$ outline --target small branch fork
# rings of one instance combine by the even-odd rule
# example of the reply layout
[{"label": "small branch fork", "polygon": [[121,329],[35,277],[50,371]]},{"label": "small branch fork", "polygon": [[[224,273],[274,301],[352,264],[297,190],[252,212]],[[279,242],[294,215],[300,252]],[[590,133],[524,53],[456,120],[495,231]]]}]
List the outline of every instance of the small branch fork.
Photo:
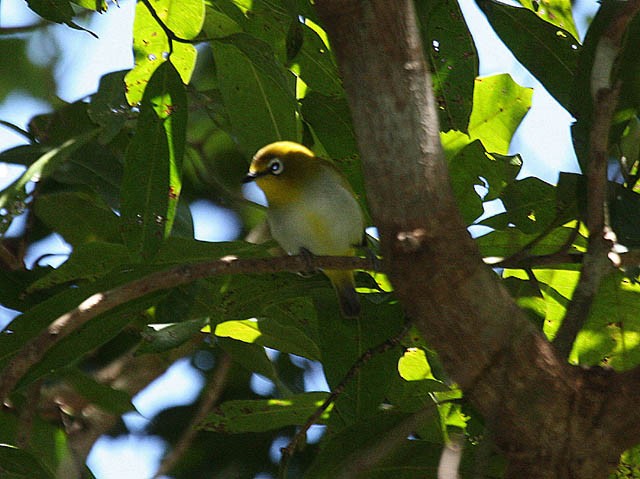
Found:
[{"label": "small branch fork", "polygon": [[72,310],[55,319],[48,328],[25,344],[9,361],[0,375],[0,401],[7,399],[20,380],[33,365],[37,364],[54,345],[92,319],[108,311],[117,306],[155,292],[168,289],[208,277],[227,274],[292,272],[307,271],[310,267],[318,269],[373,269],[372,261],[368,258],[350,257],[315,256],[311,258],[296,256],[286,256],[273,258],[241,259],[233,256],[229,256],[212,261],[187,265],[181,265],[155,273],[107,291],[93,294]]}]

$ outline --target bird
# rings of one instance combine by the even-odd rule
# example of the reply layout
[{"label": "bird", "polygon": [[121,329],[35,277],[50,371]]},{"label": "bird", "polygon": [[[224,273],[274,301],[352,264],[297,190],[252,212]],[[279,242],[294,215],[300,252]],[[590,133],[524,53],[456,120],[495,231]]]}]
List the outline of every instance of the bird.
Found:
[{"label": "bird", "polygon": [[[262,147],[254,156],[243,183],[255,182],[264,193],[268,204],[267,219],[273,239],[290,255],[309,253],[313,255],[346,256],[355,255],[357,245],[361,244],[364,236],[365,222],[363,211],[348,181],[331,161],[318,157],[307,147],[293,141],[278,141]],[[355,288],[354,272],[349,270],[323,270],[335,289],[342,315],[347,318],[359,317],[361,309],[360,301]]]}]

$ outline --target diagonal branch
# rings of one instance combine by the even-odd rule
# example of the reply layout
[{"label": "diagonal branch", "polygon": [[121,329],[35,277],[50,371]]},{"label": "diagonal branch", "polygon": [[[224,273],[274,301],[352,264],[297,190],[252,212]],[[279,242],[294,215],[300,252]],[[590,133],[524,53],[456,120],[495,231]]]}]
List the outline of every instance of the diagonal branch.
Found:
[{"label": "diagonal branch", "polygon": [[630,22],[640,11],[640,0],[628,1],[612,19],[597,44],[591,74],[591,85],[593,101],[593,114],[589,138],[589,151],[587,159],[587,217],[586,224],[590,234],[589,239],[588,250],[584,258],[580,278],[562,323],[554,340],[554,344],[559,352],[564,358],[568,358],[577,335],[587,319],[594,299],[602,279],[612,266],[608,256],[612,246],[612,237],[608,222],[607,190],[608,186],[607,169],[609,145],[609,133],[618,101],[620,85],[614,84],[616,61],[622,52],[626,32]]},{"label": "diagonal branch", "polygon": [[166,270],[157,272],[110,290],[92,295],[75,308],[54,320],[47,329],[27,343],[9,361],[0,375],[0,400],[4,401],[11,393],[20,380],[33,365],[37,364],[54,345],[92,319],[122,304],[155,292],[178,286],[212,276],[230,274],[292,272],[307,271],[311,268],[339,269],[373,269],[372,261],[367,258],[352,257],[302,256],[287,256],[274,258],[242,259],[230,256],[202,263],[176,266]]}]

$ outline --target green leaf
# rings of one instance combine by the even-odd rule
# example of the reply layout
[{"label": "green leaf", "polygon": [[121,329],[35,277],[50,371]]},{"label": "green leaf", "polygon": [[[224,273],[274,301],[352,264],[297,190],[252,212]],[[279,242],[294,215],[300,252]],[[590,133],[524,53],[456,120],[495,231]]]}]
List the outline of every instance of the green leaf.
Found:
[{"label": "green leaf", "polygon": [[[143,2],[137,2],[134,26],[134,43],[133,41],[135,67],[126,75],[127,99],[132,106],[141,101],[145,89],[156,69],[168,60],[173,64],[183,83],[188,84],[195,66],[197,52],[194,45],[182,42],[172,41],[170,49],[168,37],[161,27],[151,14]],[[205,11],[204,2],[200,0],[154,0],[150,2],[152,7],[163,22],[178,38],[189,40],[195,38],[201,30],[204,21]]]},{"label": "green leaf", "polygon": [[232,34],[241,32],[242,30],[241,26],[229,16],[221,10],[218,2],[214,3],[205,3],[206,13],[202,29],[207,38],[221,38]]},{"label": "green leaf", "polygon": [[[332,389],[343,380],[345,374],[366,351],[384,342],[401,330],[403,322],[403,314],[398,304],[374,304],[363,299],[361,317],[355,320],[346,321],[340,316],[333,291],[318,291],[314,295],[318,319],[321,355],[327,381]],[[366,361],[358,371],[356,379],[348,383],[345,390],[336,403],[330,422],[331,431],[337,431],[362,418],[374,414],[387,399],[388,392],[399,382],[405,382],[398,373],[399,348],[391,348],[385,352],[375,354]]]},{"label": "green leaf", "polygon": [[183,321],[166,325],[156,329],[148,328],[142,335],[143,341],[137,350],[137,354],[160,353],[173,349],[183,344],[191,339],[203,329],[209,322],[208,318],[198,318],[198,319]]},{"label": "green leaf", "polygon": [[[527,234],[515,227],[509,227],[503,230],[496,230],[491,232],[486,235],[476,238],[476,243],[480,249],[481,253],[483,257],[502,258],[507,258],[521,251],[525,248],[529,248],[528,253],[533,256],[550,254],[555,253],[567,246],[567,242],[574,233],[574,228],[564,226],[555,229],[547,234],[541,239],[539,233]],[[579,234],[573,243],[574,250],[585,251],[587,239]]]},{"label": "green leaf", "polygon": [[[501,2],[490,0],[477,0],[478,4],[489,20],[492,26],[514,55],[544,86],[555,99],[566,109],[570,108],[574,90],[574,84],[573,80],[577,69],[577,63],[580,53],[580,42],[574,38],[575,28],[571,22],[574,32],[569,32],[543,20],[532,11],[525,8],[511,6]],[[543,7],[547,2],[541,2]]]},{"label": "green leaf", "polygon": [[[307,479],[329,479],[347,471],[351,471],[356,459],[367,455],[367,451],[376,449],[389,436],[393,437],[394,430],[402,425],[406,428],[406,422],[414,418],[409,414],[390,411],[378,411],[375,415],[362,419],[336,434],[325,436],[322,446],[313,463],[304,476]],[[434,444],[420,441],[418,451],[412,447],[414,441],[406,439],[400,441],[389,441],[378,461],[362,474],[356,475],[350,473],[349,477],[368,478],[397,478],[436,477],[440,448]],[[436,408],[432,407],[432,417],[436,418]],[[420,424],[414,424],[414,430],[419,428]],[[429,417],[421,418],[421,422],[425,422]]]},{"label": "green leaf", "polygon": [[476,79],[473,97],[473,109],[469,123],[469,137],[481,140],[486,150],[494,153],[507,154],[512,137],[523,118],[530,108],[533,91],[531,88],[524,88],[514,82],[509,74],[500,74]]},{"label": "green leaf", "polygon": [[298,140],[300,136],[298,121],[296,117],[297,105],[295,94],[295,78],[276,59],[269,45],[246,34],[240,33],[222,39],[214,40],[211,44],[216,65],[218,84],[231,125],[230,133],[236,140],[241,149],[251,155],[265,144],[278,140]]},{"label": "green leaf", "polygon": [[506,212],[484,220],[481,224],[496,227],[506,226],[511,224],[526,234],[536,234],[544,231],[555,223],[559,225],[565,223],[570,219],[559,215],[556,205],[556,188],[549,184],[535,177],[529,177],[517,181],[507,186],[499,197],[505,206]]},{"label": "green leaf", "polygon": [[434,379],[424,350],[419,348],[410,348],[404,352],[398,363],[398,371],[401,377],[407,381],[417,381],[427,379]]},{"label": "green leaf", "polygon": [[606,365],[619,370],[628,370],[640,364],[640,320],[638,316],[638,304],[640,304],[640,284],[635,283],[624,277],[622,272],[614,272],[603,279],[592,306],[588,320],[577,337],[572,354],[571,359],[582,365]]},{"label": "green leaf", "polygon": [[229,257],[248,258],[265,257],[269,256],[269,247],[264,245],[258,245],[242,241],[214,242],[209,242],[177,237],[169,237],[162,245],[157,256],[157,262],[165,264],[175,264],[192,263],[208,261],[218,258]]},{"label": "green leaf", "polygon": [[101,13],[108,11],[108,5],[106,0],[72,0],[72,3],[76,4],[84,8],[89,10],[93,10]]},{"label": "green leaf", "polygon": [[6,444],[0,444],[0,462],[3,475],[6,479],[31,479],[35,478],[42,479],[55,479],[55,474],[51,471],[45,468],[40,462],[37,456],[28,451]]},{"label": "green leaf", "polygon": [[518,305],[539,328],[543,330],[547,309],[546,303],[542,294],[535,281],[527,281],[514,277],[504,278],[503,282]]},{"label": "green leaf", "polygon": [[[552,341],[562,320],[566,313],[566,309],[572,297],[580,275],[579,266],[575,265],[566,265],[561,268],[553,269],[549,269],[539,268],[533,269],[536,283],[542,295],[544,302],[544,306],[531,304],[532,308],[538,311],[546,310],[543,332]],[[505,269],[503,272],[503,278],[518,278],[522,280],[529,280],[528,274],[520,270],[513,270]]]},{"label": "green leaf", "polygon": [[105,144],[112,140],[123,127],[132,114],[125,95],[125,76],[128,70],[126,70],[106,74],[101,77],[98,90],[91,98],[91,102],[87,108],[87,113],[93,122],[103,127],[103,131],[100,137],[101,141]]},{"label": "green leaf", "polygon": [[113,414],[119,415],[136,410],[131,401],[131,397],[127,393],[104,384],[99,383],[93,378],[85,374],[78,370],[73,370],[64,375],[64,380],[69,382],[77,392],[88,401],[104,410]]},{"label": "green leaf", "polygon": [[232,357],[234,361],[246,370],[252,373],[256,373],[262,375],[281,387],[282,383],[278,376],[276,369],[266,353],[264,347],[254,343],[249,343],[227,338],[218,338],[217,344]]},{"label": "green leaf", "polygon": [[472,108],[471,98],[474,86],[474,81],[478,74],[478,55],[472,38],[457,1],[453,0],[433,0],[415,2],[418,17],[420,24],[423,44],[433,77],[434,91],[439,108],[440,125],[442,132],[452,129],[466,131],[468,126]]},{"label": "green leaf", "polygon": [[[296,425],[302,425],[322,404],[327,397],[328,393],[322,392],[311,392],[280,399],[250,400],[238,400],[225,402],[213,413],[208,415],[200,427],[206,430],[223,433],[261,432]],[[329,415],[328,411],[321,416],[321,420],[326,419]]]},{"label": "green leaf", "polygon": [[351,119],[351,114],[346,99],[342,96],[329,96],[311,91],[301,101],[303,119],[310,126],[329,156],[333,158],[346,158],[358,154],[354,130]]},{"label": "green leaf", "polygon": [[83,280],[94,280],[107,274],[119,266],[129,262],[130,258],[127,248],[121,244],[97,242],[79,244],[73,250],[69,258],[59,267],[31,284],[28,289],[28,293],[58,285]]},{"label": "green leaf", "polygon": [[578,39],[579,37],[574,21],[572,12],[573,4],[571,0],[546,0],[542,2],[539,0],[519,0],[522,5],[536,13],[538,17],[560,28],[569,32],[574,38]]},{"label": "green leaf", "polygon": [[302,36],[302,45],[299,51],[292,60],[292,63],[296,64],[299,69],[299,76],[312,90],[328,96],[339,95],[343,94],[342,84],[337,67],[330,52],[329,48],[315,30],[311,29],[308,25],[299,23],[296,19],[294,24],[299,26]]},{"label": "green leaf", "polygon": [[215,329],[215,336],[226,337],[249,343],[253,343],[279,350],[286,353],[290,353],[316,360],[320,360],[320,353],[316,344],[301,330],[273,317],[268,318],[228,321],[218,324]]},{"label": "green leaf", "polygon": [[86,31],[96,38],[98,37],[95,34],[73,22],[74,11],[68,0],[27,0],[29,7],[37,14],[50,21],[57,23],[63,23],[74,29]]},{"label": "green leaf", "polygon": [[50,228],[63,236],[66,241],[75,246],[85,243],[96,241],[115,243],[121,242],[122,238],[119,229],[119,223],[118,218],[113,211],[98,198],[88,194],[79,192],[69,193],[64,192],[39,196],[35,202],[34,210],[37,216]]},{"label": "green leaf", "polygon": [[136,133],[127,150],[122,188],[121,222],[125,241],[133,254],[141,260],[149,260],[154,256],[163,240],[168,236],[172,228],[182,184],[182,163],[185,145],[187,114],[187,103],[185,91],[176,71],[170,63],[165,63],[156,70],[147,87],[142,103]]},{"label": "green leaf", "polygon": [[[461,150],[449,161],[449,165],[454,193],[463,216],[465,223],[470,224],[484,212],[483,202],[491,200],[500,196],[506,186],[513,183],[522,166],[522,162],[519,156],[508,156],[487,153],[480,141],[475,140]],[[476,187],[482,187],[487,193],[481,196],[476,192]]]},{"label": "green leaf", "polygon": [[97,134],[99,130],[95,129],[90,131],[75,138],[69,139],[59,146],[51,149],[33,162],[21,176],[6,188],[0,192],[0,234],[7,230],[14,217],[23,212],[25,207],[26,191],[26,185],[31,181],[36,180],[41,180],[51,175],[56,168],[81,146],[93,139]]}]

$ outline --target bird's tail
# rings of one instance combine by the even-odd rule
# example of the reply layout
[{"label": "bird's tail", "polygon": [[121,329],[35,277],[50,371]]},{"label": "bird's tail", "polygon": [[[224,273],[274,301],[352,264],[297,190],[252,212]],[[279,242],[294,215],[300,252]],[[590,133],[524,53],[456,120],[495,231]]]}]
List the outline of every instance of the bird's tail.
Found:
[{"label": "bird's tail", "polygon": [[354,318],[359,316],[361,308],[359,297],[355,289],[355,281],[353,271],[337,270],[324,270],[325,273],[331,281],[337,294],[341,311],[344,317],[349,318]]}]

